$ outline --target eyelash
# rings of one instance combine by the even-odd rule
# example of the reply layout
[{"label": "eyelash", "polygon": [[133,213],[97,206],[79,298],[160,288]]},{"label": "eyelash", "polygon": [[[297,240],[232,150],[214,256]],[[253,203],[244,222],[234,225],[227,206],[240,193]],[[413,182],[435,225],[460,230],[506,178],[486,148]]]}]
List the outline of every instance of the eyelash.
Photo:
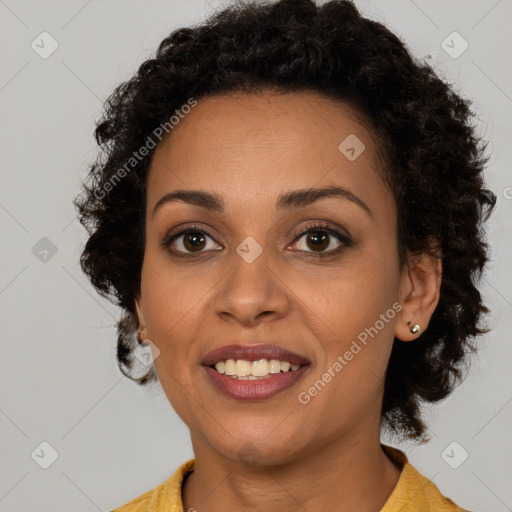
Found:
[{"label": "eyelash", "polygon": [[[344,249],[352,246],[352,242],[349,237],[325,224],[317,223],[308,226],[306,230],[296,237],[295,240],[299,240],[303,237],[311,232],[324,232],[337,238],[342,243],[338,248],[322,253],[318,253],[307,251],[298,251],[305,253],[309,257],[313,259],[320,259],[335,256]],[[195,258],[206,253],[202,252],[192,253],[187,253],[172,251],[169,247],[176,239],[187,234],[198,233],[205,235],[213,240],[213,238],[202,228],[193,224],[188,226],[183,230],[174,234],[172,233],[167,235],[162,242],[162,247],[173,255],[184,258]]]}]

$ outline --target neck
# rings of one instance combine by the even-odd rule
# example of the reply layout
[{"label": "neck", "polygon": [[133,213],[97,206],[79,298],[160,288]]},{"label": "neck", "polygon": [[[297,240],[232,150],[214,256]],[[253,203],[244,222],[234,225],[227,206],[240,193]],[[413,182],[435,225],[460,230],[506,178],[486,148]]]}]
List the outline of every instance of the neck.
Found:
[{"label": "neck", "polygon": [[382,508],[396,485],[400,475],[400,469],[395,466],[382,451],[378,437],[371,443],[364,443],[358,438],[327,444],[324,448],[316,449],[306,456],[296,458],[293,462],[274,466],[244,465],[221,456],[204,445],[194,446],[196,462],[194,471],[185,482],[182,495],[185,511],[216,512],[228,510],[248,510],[256,512],[272,510],[283,512],[302,510],[342,510],[346,512],[373,512]]}]

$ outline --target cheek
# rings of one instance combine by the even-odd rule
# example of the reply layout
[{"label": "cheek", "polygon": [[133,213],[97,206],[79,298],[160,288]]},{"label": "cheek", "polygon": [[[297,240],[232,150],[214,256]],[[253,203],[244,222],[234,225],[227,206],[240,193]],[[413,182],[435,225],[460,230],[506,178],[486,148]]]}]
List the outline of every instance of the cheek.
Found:
[{"label": "cheek", "polygon": [[[341,267],[339,272],[322,282],[323,286],[304,285],[304,295],[309,297],[307,304],[308,324],[315,327],[314,334],[316,339],[321,341],[324,357],[318,361],[318,372],[334,382],[333,389],[342,386],[347,389],[359,388],[358,396],[362,388],[368,387],[367,392],[371,394],[378,387],[385,374],[387,364],[394,337],[394,326],[398,303],[395,298],[398,290],[398,270],[395,274],[390,269],[395,262],[377,258],[373,255],[377,251],[368,251],[366,256],[360,255],[354,264]],[[332,378],[333,373],[337,376],[343,374],[343,378]]]},{"label": "cheek", "polygon": [[312,321],[316,317],[325,328],[326,339],[336,339],[345,340],[355,338],[360,332],[374,324],[391,306],[393,302],[394,292],[396,287],[388,269],[384,269],[370,261],[365,262],[362,257],[357,264],[344,266],[324,278],[303,281],[301,294],[309,312]]},{"label": "cheek", "polygon": [[204,301],[208,299],[206,292],[211,287],[196,277],[190,277],[191,273],[187,273],[187,278],[180,277],[180,273],[171,269],[168,261],[158,255],[147,254],[142,271],[142,281],[141,285],[145,320],[148,326],[148,335],[161,352],[155,362],[155,368],[166,392],[170,395],[183,394],[183,390],[179,389],[180,385],[188,385],[190,364],[197,361],[197,348],[192,341],[199,338],[199,332],[203,324],[200,312],[204,307]]},{"label": "cheek", "polygon": [[191,395],[195,395],[195,381],[190,366],[197,361],[197,348],[193,341],[200,338],[200,331],[202,324],[200,311],[207,299],[204,288],[205,284],[189,273],[186,278],[180,277],[180,273],[172,269],[168,262],[158,254],[147,254],[142,271],[142,291],[144,314],[150,338],[160,351],[159,355],[154,362],[159,381],[169,401],[176,412],[187,424],[193,421],[189,400]]},{"label": "cheek", "polygon": [[345,287],[340,291],[331,290],[332,301],[323,304],[312,311],[307,323],[319,326],[314,336],[321,341],[323,357],[317,361],[317,366],[301,390],[300,403],[308,402],[307,409],[323,417],[331,426],[327,429],[335,433],[342,424],[348,427],[370,416],[375,416],[379,409],[379,402],[384,389],[385,374],[393,341],[395,311],[390,303],[388,308],[384,307],[385,299],[376,295],[372,288],[346,283]]},{"label": "cheek", "polygon": [[209,287],[205,281],[197,278],[195,273],[190,271],[180,272],[180,268],[172,268],[167,258],[150,250],[146,255],[142,271],[141,284],[144,307],[144,314],[147,322],[155,333],[172,335],[175,328],[179,327],[180,322],[190,323],[196,313],[201,302],[201,298],[205,299],[205,292]]}]

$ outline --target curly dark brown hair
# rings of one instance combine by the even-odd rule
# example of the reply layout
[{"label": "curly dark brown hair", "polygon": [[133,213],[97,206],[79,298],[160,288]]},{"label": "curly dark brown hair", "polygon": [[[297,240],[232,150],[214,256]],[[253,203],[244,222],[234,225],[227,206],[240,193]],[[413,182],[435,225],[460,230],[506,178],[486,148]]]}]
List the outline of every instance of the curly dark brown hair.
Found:
[{"label": "curly dark brown hair", "polygon": [[[395,339],[386,375],[382,412],[383,425],[396,435],[418,440],[424,439],[426,427],[421,418],[421,402],[436,402],[447,396],[462,378],[462,367],[476,347],[470,338],[489,331],[478,324],[483,314],[488,313],[476,285],[489,258],[483,225],[492,211],[497,197],[484,187],[483,172],[489,158],[485,152],[487,144],[477,137],[470,100],[460,96],[425,61],[421,62],[411,55],[402,41],[382,24],[363,17],[349,0],[336,0],[317,6],[312,0],[283,0],[276,2],[237,2],[194,27],[176,29],[160,43],[155,57],[143,62],[134,76],[118,86],[106,101],[103,115],[96,125],[95,138],[101,150],[74,204],[89,236],[80,258],[81,267],[99,293],[123,308],[118,328],[117,357],[121,372],[141,384],[158,379],[154,368],[135,378],[133,350],[137,346],[134,296],[139,292],[145,240],[146,178],[154,150],[138,153],[157,128],[191,99],[232,92],[255,93],[266,88],[284,92],[313,91],[354,107],[377,135],[379,154],[383,155],[382,172],[395,197],[398,215],[398,246],[401,270],[408,253],[425,252],[433,255],[432,236],[438,241],[442,253],[443,271],[439,302],[428,328],[414,344]],[[127,162],[132,161],[133,169],[126,171]]]}]

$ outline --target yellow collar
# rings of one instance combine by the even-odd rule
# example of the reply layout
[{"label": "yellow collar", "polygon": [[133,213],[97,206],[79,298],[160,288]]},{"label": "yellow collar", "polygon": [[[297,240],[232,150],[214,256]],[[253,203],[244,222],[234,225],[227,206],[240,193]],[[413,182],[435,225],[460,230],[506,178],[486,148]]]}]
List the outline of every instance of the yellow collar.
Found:
[{"label": "yellow collar", "polygon": [[[380,512],[429,512],[434,510],[438,512],[467,512],[452,501],[442,495],[433,482],[421,475],[409,462],[405,454],[399,450],[390,446],[382,445],[383,450],[394,463],[402,470],[397,484]],[[183,512],[182,495],[182,486],[185,479],[195,468],[195,459],[191,459],[179,466],[167,481],[112,512],[136,512],[140,511],[149,512]]]}]

